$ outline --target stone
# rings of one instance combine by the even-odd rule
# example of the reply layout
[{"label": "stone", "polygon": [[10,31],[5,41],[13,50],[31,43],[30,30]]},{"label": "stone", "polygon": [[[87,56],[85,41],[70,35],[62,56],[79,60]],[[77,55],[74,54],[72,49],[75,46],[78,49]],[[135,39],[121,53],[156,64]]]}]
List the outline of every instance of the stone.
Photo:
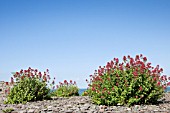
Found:
[{"label": "stone", "polygon": [[13,111],[10,113],[18,113],[18,111]]},{"label": "stone", "polygon": [[21,109],[23,105],[22,104],[18,104],[16,107],[20,109],[20,107]]},{"label": "stone", "polygon": [[23,111],[19,111],[18,113],[27,113],[27,111],[25,110],[21,110]]},{"label": "stone", "polygon": [[170,105],[167,101],[167,103],[161,103],[158,105],[136,105],[131,107],[121,106],[110,106],[98,105],[92,104],[89,97],[75,96],[76,97],[66,98],[58,98],[55,100],[48,100],[32,102],[28,102],[25,104],[6,104],[0,103],[0,113],[2,112],[2,109],[13,108],[15,113],[16,112],[19,113],[23,113],[27,111],[27,113],[52,113],[63,112],[82,113],[126,113],[149,113],[170,113]]},{"label": "stone", "polygon": [[120,111],[115,111],[112,113],[123,113]]},{"label": "stone", "polygon": [[151,111],[145,111],[145,113],[151,113]]},{"label": "stone", "polygon": [[30,109],[29,108],[28,113],[34,113],[35,110],[34,109]]},{"label": "stone", "polygon": [[65,113],[72,113],[74,111],[70,110],[66,110]]},{"label": "stone", "polygon": [[130,108],[125,109],[129,111],[132,109]]},{"label": "stone", "polygon": [[90,108],[90,105],[87,105],[83,106],[84,109],[87,110]]},{"label": "stone", "polygon": [[36,113],[41,113],[40,110],[37,109],[33,112]]},{"label": "stone", "polygon": [[46,109],[42,109],[42,111],[47,111],[49,109],[44,108]]},{"label": "stone", "polygon": [[103,113],[105,110],[104,109],[100,109],[99,112],[99,113]]}]

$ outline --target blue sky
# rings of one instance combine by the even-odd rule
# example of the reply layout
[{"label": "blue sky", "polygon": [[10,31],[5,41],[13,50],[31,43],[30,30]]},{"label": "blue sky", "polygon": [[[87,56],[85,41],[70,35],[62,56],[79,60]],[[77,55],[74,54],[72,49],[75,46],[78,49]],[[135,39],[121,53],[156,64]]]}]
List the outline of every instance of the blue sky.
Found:
[{"label": "blue sky", "polygon": [[75,80],[80,88],[86,88],[87,86],[85,79],[89,79],[89,75],[94,73],[95,69],[106,64],[106,62],[111,60],[115,57],[121,58],[125,55],[129,55],[134,56],[141,53],[148,57],[148,59],[155,67],[158,63],[164,70],[164,74],[170,75],[170,20],[170,0],[47,0],[0,0],[0,52],[1,50],[0,59],[0,80],[9,81],[11,76],[11,72],[19,71],[21,69],[26,69],[29,67],[36,68],[43,72],[47,68],[48,68],[52,77],[56,76],[56,82],[70,79]]}]

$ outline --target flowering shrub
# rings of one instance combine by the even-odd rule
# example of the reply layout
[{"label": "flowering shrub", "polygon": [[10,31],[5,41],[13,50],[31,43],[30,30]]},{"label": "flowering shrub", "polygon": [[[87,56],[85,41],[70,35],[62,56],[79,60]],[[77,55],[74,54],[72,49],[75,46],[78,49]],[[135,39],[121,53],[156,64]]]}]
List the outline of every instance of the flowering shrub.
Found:
[{"label": "flowering shrub", "polygon": [[156,67],[152,67],[150,62],[147,62],[147,58],[145,56],[144,58],[142,54],[140,55],[136,55],[135,59],[133,58],[128,55],[123,57],[123,61],[124,62],[120,63],[118,58],[114,58],[111,62],[108,62],[106,66],[103,67],[99,66],[99,69],[95,71],[94,75],[90,75],[90,81],[86,80],[88,82],[88,86],[89,86],[87,91],[88,95],[92,98],[93,102],[97,104],[112,105],[124,105],[126,104],[130,106],[131,105],[138,104],[155,103],[163,94],[164,90],[170,83],[167,78],[166,75],[161,76],[163,69],[158,67],[160,66],[158,64]]},{"label": "flowering shrub", "polygon": [[64,83],[59,82],[59,85],[56,85],[56,89],[57,88],[55,92],[53,93],[57,95],[55,96],[62,97],[77,96],[79,95],[78,90],[79,90],[77,86],[75,80],[73,84],[73,82],[71,79],[70,82],[67,82],[67,80],[64,80]]},{"label": "flowering shrub", "polygon": [[[8,92],[9,94],[7,96],[7,101],[4,102],[6,103],[11,103],[9,104],[20,103],[26,103],[28,101],[33,101],[45,99],[49,98],[50,94],[50,88],[48,87],[48,83],[49,83],[51,78],[50,77],[48,69],[47,70],[46,72],[42,73],[37,70],[38,69],[33,69],[29,68],[28,70],[21,70],[20,72],[16,72],[13,76],[15,77],[11,77],[11,81],[9,84],[8,82],[5,84],[9,85],[12,84],[13,86]],[[51,85],[50,83],[51,88],[54,84],[54,79]],[[14,80],[15,79],[15,82]]]}]

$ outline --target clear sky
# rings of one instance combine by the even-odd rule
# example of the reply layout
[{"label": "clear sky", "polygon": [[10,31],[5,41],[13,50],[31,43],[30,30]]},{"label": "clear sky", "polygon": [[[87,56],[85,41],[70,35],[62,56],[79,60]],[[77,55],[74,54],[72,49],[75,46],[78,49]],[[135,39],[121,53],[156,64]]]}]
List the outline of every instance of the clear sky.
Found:
[{"label": "clear sky", "polygon": [[36,68],[43,72],[47,67],[50,71],[51,77],[56,77],[56,82],[72,79],[76,81],[79,88],[86,88],[87,86],[85,79],[89,79],[89,75],[94,73],[94,70],[98,68],[98,66],[102,66],[115,57],[121,58],[125,55],[129,55],[134,56],[141,53],[145,55],[148,59],[155,67],[158,63],[164,70],[164,74],[170,75],[170,0],[0,0],[0,80],[9,81],[12,75],[11,72],[19,71],[21,69],[26,69],[29,67]]}]

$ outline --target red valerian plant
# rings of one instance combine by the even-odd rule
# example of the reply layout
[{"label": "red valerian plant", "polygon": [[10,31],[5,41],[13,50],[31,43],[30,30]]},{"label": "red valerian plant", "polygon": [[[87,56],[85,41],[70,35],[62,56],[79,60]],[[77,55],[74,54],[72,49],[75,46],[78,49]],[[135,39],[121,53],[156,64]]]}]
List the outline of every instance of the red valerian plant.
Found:
[{"label": "red valerian plant", "polygon": [[141,104],[152,103],[156,102],[159,98],[161,98],[163,94],[166,87],[170,85],[170,81],[169,83],[166,75],[161,76],[163,69],[159,67],[159,64],[155,67],[151,66],[151,62],[147,62],[147,58],[140,54],[133,58],[129,55],[123,57],[123,62],[119,62],[119,58],[115,58],[111,61],[107,63],[104,67],[99,66],[99,69],[95,71],[94,75],[90,75],[90,81],[86,80],[88,83],[88,90],[85,92],[90,96],[92,97],[93,102],[97,104],[112,105],[116,105],[118,104],[123,105],[127,104],[128,105]]},{"label": "red valerian plant", "polygon": [[75,81],[73,82],[71,79],[69,83],[67,80],[64,80],[63,84],[62,82],[59,82],[59,85],[56,85],[56,89],[53,93],[54,96],[62,97],[77,96],[79,95],[78,91],[80,90],[78,88]]},{"label": "red valerian plant", "polygon": [[26,103],[28,101],[33,101],[45,99],[50,98],[50,89],[53,88],[55,83],[54,80],[50,84],[50,79],[51,79],[49,74],[49,70],[48,69],[44,72],[43,73],[38,71],[37,69],[33,69],[29,67],[27,70],[25,70],[21,69],[19,72],[15,72],[11,78],[11,82],[9,83],[7,82],[6,84],[10,86],[12,88],[7,91],[8,95],[7,96],[7,101],[4,103],[11,103],[9,104],[20,103]]}]

